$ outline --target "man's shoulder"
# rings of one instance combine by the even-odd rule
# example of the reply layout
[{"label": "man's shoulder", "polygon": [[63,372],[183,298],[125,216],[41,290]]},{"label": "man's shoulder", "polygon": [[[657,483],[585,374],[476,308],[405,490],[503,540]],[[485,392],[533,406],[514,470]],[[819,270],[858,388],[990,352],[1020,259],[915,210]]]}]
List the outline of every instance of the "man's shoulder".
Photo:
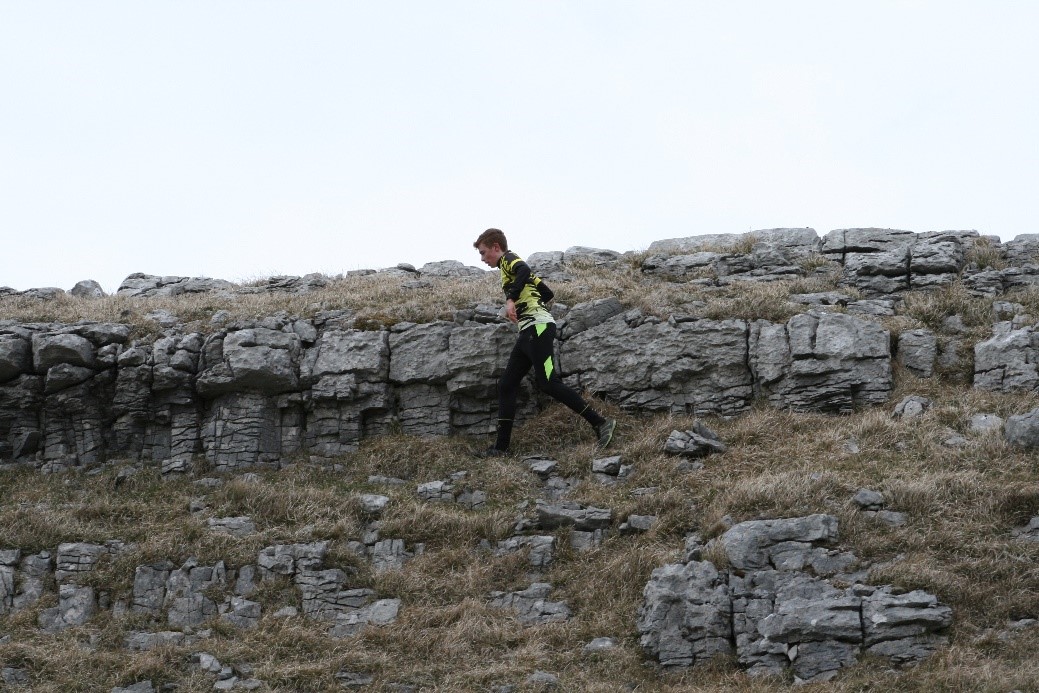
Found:
[{"label": "man's shoulder", "polygon": [[512,251],[506,251],[499,260],[498,267],[503,270],[511,272],[516,265],[524,262],[522,258]]}]

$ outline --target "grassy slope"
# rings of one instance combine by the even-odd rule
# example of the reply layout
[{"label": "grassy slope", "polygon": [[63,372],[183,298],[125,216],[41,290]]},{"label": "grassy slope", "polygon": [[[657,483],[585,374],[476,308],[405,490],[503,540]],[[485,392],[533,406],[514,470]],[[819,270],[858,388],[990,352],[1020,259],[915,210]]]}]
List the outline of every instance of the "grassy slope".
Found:
[{"label": "grassy slope", "polygon": [[[913,670],[895,675],[879,662],[864,661],[819,690],[1037,690],[1039,628],[1001,640],[994,635],[1012,619],[1039,616],[1039,545],[1014,541],[1009,531],[1039,513],[1035,455],[1006,447],[1000,439],[966,434],[966,423],[974,413],[1015,414],[1037,406],[1036,396],[978,393],[962,382],[963,369],[926,382],[900,372],[891,405],[840,417],[784,412],[762,407],[736,419],[706,421],[730,446],[729,453],[709,458],[703,471],[680,475],[660,448],[669,431],[692,423],[683,417],[625,415],[605,404],[622,421],[616,451],[636,468],[631,480],[606,488],[589,478],[592,438],[567,410],[551,404],[538,418],[518,428],[516,454],[540,453],[557,459],[566,472],[584,479],[572,499],[613,508],[618,521],[629,513],[658,515],[656,528],[641,537],[612,537],[599,549],[581,555],[562,547],[546,576],[576,615],[566,624],[523,629],[510,614],[486,606],[487,592],[526,588],[531,580],[522,555],[494,558],[476,548],[481,540],[508,537],[522,502],[535,500],[540,488],[518,459],[477,462],[468,457],[469,440],[393,436],[367,441],[358,452],[338,460],[346,471],[336,472],[301,463],[250,484],[229,477],[221,488],[205,489],[184,480],[163,481],[150,469],[113,491],[114,466],[97,476],[0,473],[0,549],[53,550],[62,541],[101,541],[114,538],[136,543],[135,550],[90,575],[91,583],[125,599],[138,564],[196,556],[205,565],[222,558],[232,567],[254,562],[258,549],[276,543],[331,539],[329,565],[357,571],[352,586],[371,586],[383,596],[399,596],[405,603],[397,623],[344,641],[327,638],[320,623],[269,617],[280,606],[299,603],[297,591],[281,583],[265,584],[260,595],[266,617],[256,631],[235,632],[215,622],[213,638],[194,646],[131,654],[120,647],[127,631],[154,628],[135,615],[116,619],[106,612],[87,626],[49,637],[34,628],[38,611],[56,602],[52,593],[36,607],[0,622],[12,640],[0,646],[0,663],[30,669],[36,690],[104,690],[144,678],[181,684],[180,691],[211,690],[213,680],[188,662],[192,651],[209,651],[225,663],[251,663],[270,688],[282,690],[339,690],[333,676],[341,667],[375,674],[377,691],[396,681],[442,690],[488,689],[492,684],[519,683],[537,668],[558,674],[566,690],[729,690],[774,690],[777,681],[749,681],[728,661],[682,674],[664,675],[644,663],[633,626],[642,588],[654,567],[679,558],[684,536],[694,530],[709,538],[723,530],[723,521],[829,512],[841,518],[841,545],[866,560],[895,561],[879,572],[880,582],[932,591],[955,610],[952,647]],[[4,303],[0,315],[26,320],[120,319],[153,330],[140,316],[158,306],[203,323],[216,308],[243,316],[263,316],[282,310],[305,317],[318,309],[350,308],[386,321],[436,319],[446,302],[457,307],[498,300],[493,281],[436,281],[434,289],[400,291],[399,280],[352,278],[306,298],[245,297],[233,303],[202,296],[141,303],[115,297],[89,303],[68,298],[52,304]],[[662,313],[695,299],[706,301],[712,316],[783,318],[795,310],[781,301],[787,293],[831,288],[822,279],[709,293],[680,284],[643,283],[633,270],[607,277],[587,267],[556,293],[567,304],[617,292],[626,304]],[[427,543],[427,552],[399,572],[376,576],[344,548],[365,524],[354,495],[372,490],[391,496],[381,536]],[[955,289],[909,299],[908,314],[888,322],[894,330],[938,323],[951,312],[963,313],[973,340],[985,336],[991,303]],[[414,485],[468,468],[472,487],[488,491],[489,506],[480,512],[418,502]],[[891,508],[910,514],[904,528],[883,527],[855,512],[849,498],[863,485],[886,493]],[[209,533],[205,518],[250,514],[261,531],[243,540]],[[889,409],[906,393],[933,397],[936,406],[919,421],[892,420]],[[584,656],[582,646],[597,635],[617,637],[622,647],[604,656]],[[409,485],[391,490],[366,485],[370,473],[408,478]],[[965,432],[970,443],[962,448],[943,447],[947,427]],[[210,509],[192,516],[188,504],[203,497]],[[657,494],[634,498],[632,488],[658,486]],[[856,438],[861,452],[844,452],[847,439]],[[1035,306],[1034,295],[1014,298]]]}]

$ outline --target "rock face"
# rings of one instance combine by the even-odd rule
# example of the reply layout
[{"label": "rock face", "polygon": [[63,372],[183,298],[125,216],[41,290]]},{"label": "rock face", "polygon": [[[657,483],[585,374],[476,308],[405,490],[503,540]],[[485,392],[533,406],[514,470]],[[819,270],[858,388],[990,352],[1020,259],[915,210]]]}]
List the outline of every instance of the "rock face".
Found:
[{"label": "rock face", "polygon": [[626,408],[690,413],[732,415],[746,410],[756,393],[764,394],[774,406],[800,410],[849,411],[854,405],[885,402],[892,388],[891,358],[888,332],[876,323],[848,315],[828,313],[808,313],[796,316],[784,325],[760,321],[728,320],[724,321],[660,322],[630,312],[583,332],[564,344],[561,355],[562,367],[575,384],[619,401]]},{"label": "rock face", "polygon": [[[234,322],[214,314],[212,333],[188,332],[175,316],[155,317],[166,328],[160,338],[132,340],[130,326],[115,324],[22,324],[0,320],[0,463],[28,463],[48,472],[118,458],[163,464],[171,471],[186,469],[194,455],[203,455],[217,472],[280,464],[285,457],[305,452],[328,457],[355,449],[363,438],[393,429],[416,435],[487,434],[493,429],[497,382],[515,335],[489,308],[461,311],[457,321],[368,330],[347,311],[329,311],[309,320],[281,316]],[[758,398],[785,409],[837,412],[885,402],[892,391],[891,335],[873,318],[894,313],[899,290],[938,288],[956,280],[980,296],[1039,283],[1039,242],[1026,235],[1004,245],[969,230],[917,234],[902,230],[858,228],[835,230],[820,238],[813,229],[781,229],[657,241],[644,258],[589,247],[531,255],[528,259],[543,275],[564,277],[572,266],[640,267],[643,272],[707,286],[825,274],[872,298],[856,301],[838,291],[790,297],[810,308],[782,324],[756,320],[710,320],[676,315],[667,320],[624,309],[616,298],[604,298],[560,310],[559,370],[569,383],[634,410],[731,416],[744,411]],[[1007,391],[1039,389],[1039,342],[1020,305],[1002,302],[997,312],[1015,319],[995,326],[992,338],[975,346],[975,384],[985,389]],[[327,276],[275,277],[248,288],[209,278],[129,276],[118,293],[139,298],[195,293],[307,292],[329,284]],[[909,330],[898,336],[896,356],[910,373],[924,378],[957,361],[956,343],[927,330]],[[484,277],[485,271],[446,261],[415,269],[406,265],[383,271],[405,282],[432,282],[437,277]],[[1005,269],[991,269],[972,262],[980,248],[997,257]],[[520,416],[533,412],[537,399],[527,384],[520,400]]]},{"label": "rock face", "polygon": [[341,568],[323,568],[328,542],[269,546],[258,552],[255,563],[230,570],[221,560],[208,567],[191,557],[178,568],[168,561],[136,567],[130,599],[110,605],[110,592],[77,584],[107,556],[113,556],[128,548],[118,540],[102,544],[70,543],[58,547],[56,563],[47,552],[23,557],[18,549],[0,550],[0,617],[30,608],[44,595],[48,581],[58,582],[58,605],[39,612],[38,621],[40,628],[48,633],[86,624],[103,608],[138,614],[170,631],[136,634],[127,640],[127,648],[143,650],[158,647],[172,639],[183,640],[186,633],[217,617],[238,629],[256,628],[262,615],[261,603],[249,599],[263,581],[283,579],[297,586],[302,614],[307,618],[328,624],[333,638],[358,634],[366,625],[387,625],[395,620],[401,604],[399,599],[376,599],[376,593],[369,589],[348,587],[349,577]]},{"label": "rock face", "polygon": [[892,377],[889,333],[876,323],[845,314],[825,313],[806,313],[792,317],[785,327],[756,320],[750,335],[750,359],[756,375],[758,390],[774,405],[801,411],[812,410],[839,412],[848,412],[856,405],[877,404],[886,401],[892,388]]},{"label": "rock face", "polygon": [[974,372],[974,386],[987,390],[1006,392],[1035,390],[1039,383],[1039,372],[1036,367],[1039,360],[1039,336],[1033,327],[1015,328],[1012,322],[998,322],[993,329],[993,337],[975,345]]},{"label": "rock face", "polygon": [[747,321],[704,321],[672,324],[644,318],[639,313],[627,313],[580,333],[563,345],[560,355],[563,370],[577,385],[616,400],[626,408],[679,412],[733,414],[746,410],[753,395],[753,380],[747,361]]},{"label": "rock face", "polygon": [[1035,269],[1014,268],[1019,272],[986,272],[968,265],[969,252],[981,242],[998,246],[998,240],[984,239],[975,231],[951,231],[920,233],[892,229],[854,228],[834,230],[820,239],[813,229],[772,229],[739,234],[717,234],[660,241],[651,244],[641,267],[645,273],[686,281],[691,280],[721,285],[741,281],[767,281],[809,275],[818,271],[840,273],[843,283],[870,297],[884,296],[912,289],[928,289],[951,284],[963,274],[978,292],[999,293],[1014,285],[1028,283],[1020,275],[1035,276]]},{"label": "rock face", "polygon": [[[864,653],[886,658],[894,665],[914,664],[947,642],[943,633],[951,624],[952,612],[933,595],[918,591],[897,595],[888,587],[867,586],[845,572],[856,563],[855,557],[826,547],[837,539],[837,519],[831,516],[817,515],[800,518],[746,522],[734,526],[716,541],[730,568],[721,570],[708,561],[694,560],[655,569],[645,589],[637,624],[644,650],[665,667],[692,667],[721,655],[733,656],[752,675],[780,674],[789,667],[800,682],[828,681]],[[837,587],[835,576],[850,587]]]},{"label": "rock face", "polygon": [[[0,323],[0,462],[30,463],[46,471],[99,463],[113,457],[160,464],[171,472],[189,469],[191,455],[203,455],[217,472],[260,466],[276,467],[284,457],[306,451],[326,457],[354,450],[362,439],[396,427],[414,435],[485,434],[494,430],[497,383],[516,335],[506,324],[456,323],[402,324],[380,332],[347,328],[340,322],[275,317],[203,335],[170,329],[153,341],[130,341],[130,326],[115,324],[58,325]],[[615,299],[574,306],[567,329],[574,335],[560,347],[560,370],[572,383],[631,409],[732,415],[746,410],[758,392],[780,407],[837,411],[886,399],[891,387],[888,334],[875,323],[848,315],[804,314],[783,325],[739,320],[665,322],[633,312],[619,314]],[[529,388],[521,396],[520,413],[529,416],[535,401]]]}]

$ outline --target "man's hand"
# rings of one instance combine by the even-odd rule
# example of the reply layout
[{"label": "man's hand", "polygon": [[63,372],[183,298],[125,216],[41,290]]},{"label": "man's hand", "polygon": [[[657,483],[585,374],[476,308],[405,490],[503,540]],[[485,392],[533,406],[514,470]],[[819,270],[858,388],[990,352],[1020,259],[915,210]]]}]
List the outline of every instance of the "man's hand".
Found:
[{"label": "man's hand", "polygon": [[506,316],[511,322],[516,323],[518,320],[515,303],[512,299],[507,299],[505,306],[506,308]]}]

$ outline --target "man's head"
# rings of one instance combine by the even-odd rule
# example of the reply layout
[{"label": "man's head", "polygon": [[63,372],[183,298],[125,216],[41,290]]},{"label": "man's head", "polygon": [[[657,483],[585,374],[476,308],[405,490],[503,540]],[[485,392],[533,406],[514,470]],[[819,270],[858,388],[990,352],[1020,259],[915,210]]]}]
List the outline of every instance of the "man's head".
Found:
[{"label": "man's head", "polygon": [[508,251],[508,246],[506,238],[503,232],[498,229],[491,228],[481,233],[473,245],[479,251],[481,259],[486,264],[491,267],[497,266],[498,261],[503,254]]}]

